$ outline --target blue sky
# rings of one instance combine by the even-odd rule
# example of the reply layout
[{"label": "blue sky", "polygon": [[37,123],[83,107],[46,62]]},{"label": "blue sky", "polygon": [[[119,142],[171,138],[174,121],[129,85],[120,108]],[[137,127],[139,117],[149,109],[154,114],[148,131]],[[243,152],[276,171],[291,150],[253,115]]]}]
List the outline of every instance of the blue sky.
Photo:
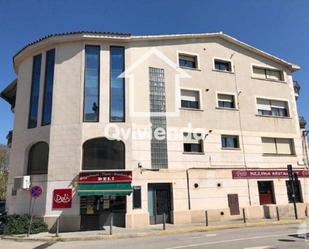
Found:
[{"label": "blue sky", "polygon": [[[94,31],[107,31],[128,32],[134,34],[156,34],[210,32],[222,31],[258,48],[301,66],[301,70],[294,74],[294,79],[299,81],[302,88],[300,97],[298,101],[299,113],[309,121],[309,93],[309,69],[309,0],[224,0],[216,1],[180,0],[174,1],[163,0],[141,1],[115,0],[111,1],[95,0],[82,1],[74,0],[55,0],[51,1],[35,0],[20,1],[16,0],[0,0],[0,86],[1,90],[16,77],[12,65],[12,57],[18,50],[31,41],[51,33],[85,30]],[[6,134],[13,126],[13,116],[10,111],[9,105],[4,101],[0,99],[0,143],[6,143]]]}]

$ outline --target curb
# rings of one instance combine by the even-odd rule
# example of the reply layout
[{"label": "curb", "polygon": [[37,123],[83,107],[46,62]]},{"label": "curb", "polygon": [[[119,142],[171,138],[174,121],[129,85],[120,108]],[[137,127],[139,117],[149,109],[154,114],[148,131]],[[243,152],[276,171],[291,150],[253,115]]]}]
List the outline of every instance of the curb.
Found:
[{"label": "curb", "polygon": [[119,234],[109,235],[105,234],[92,236],[77,237],[73,236],[69,237],[62,237],[48,236],[40,238],[36,238],[26,237],[24,235],[16,236],[7,236],[5,235],[1,236],[1,239],[25,242],[27,241],[32,242],[36,241],[37,242],[59,241],[63,242],[70,241],[83,241],[100,240],[121,239],[132,238],[153,236],[168,235],[180,233],[201,232],[230,229],[252,227],[259,227],[275,225],[280,225],[299,224],[305,221],[303,220],[295,220],[291,221],[283,221],[261,222],[241,224],[218,225],[212,226],[202,226],[188,227],[176,229],[146,232],[140,232],[124,234]]}]

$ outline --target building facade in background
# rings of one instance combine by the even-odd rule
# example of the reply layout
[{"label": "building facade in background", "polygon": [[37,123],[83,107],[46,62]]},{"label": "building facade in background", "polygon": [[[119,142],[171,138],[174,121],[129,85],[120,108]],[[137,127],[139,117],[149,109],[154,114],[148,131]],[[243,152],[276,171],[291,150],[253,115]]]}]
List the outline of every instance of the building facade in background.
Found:
[{"label": "building facade in background", "polygon": [[137,227],[160,223],[165,215],[167,222],[178,224],[182,223],[203,222],[206,209],[211,220],[240,219],[242,207],[249,218],[272,217],[277,205],[284,215],[292,215],[291,183],[288,179],[286,167],[290,163],[297,173],[296,196],[300,216],[304,215],[309,200],[305,121],[298,117],[296,101],[300,87],[293,80],[292,75],[299,67],[248,45],[222,33],[139,36],[122,33],[76,32],[48,36],[26,46],[14,56],[14,67],[18,77],[1,94],[11,105],[15,115],[13,131],[10,136],[10,170],[7,197],[7,208],[10,213],[28,213],[31,200],[28,190],[18,186],[16,177],[31,176],[31,186],[41,186],[43,194],[35,200],[33,208],[35,215],[43,216],[51,228],[59,216],[61,231],[96,229],[108,224],[112,213],[116,226]]}]

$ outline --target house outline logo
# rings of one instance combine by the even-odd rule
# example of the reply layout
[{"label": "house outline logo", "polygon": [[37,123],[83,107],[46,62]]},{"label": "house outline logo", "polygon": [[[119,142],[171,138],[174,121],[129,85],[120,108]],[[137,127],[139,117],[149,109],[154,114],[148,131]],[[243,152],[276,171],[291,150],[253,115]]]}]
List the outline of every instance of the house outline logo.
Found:
[{"label": "house outline logo", "polygon": [[[169,117],[175,117],[179,116],[180,112],[179,108],[180,106],[180,78],[191,78],[191,76],[178,66],[179,65],[170,59],[163,53],[158,49],[153,47],[145,53],[135,62],[131,66],[118,76],[118,78],[124,78],[128,79],[130,87],[129,94],[129,115],[132,117],[164,117],[162,116]],[[175,86],[175,110],[168,112],[152,112],[148,111],[148,112],[135,111],[134,106],[134,101],[135,97],[134,86],[135,86],[134,81],[135,79],[134,74],[134,70],[137,68],[149,58],[152,56],[156,56],[162,61],[169,66],[175,71],[175,76],[174,80]]]}]

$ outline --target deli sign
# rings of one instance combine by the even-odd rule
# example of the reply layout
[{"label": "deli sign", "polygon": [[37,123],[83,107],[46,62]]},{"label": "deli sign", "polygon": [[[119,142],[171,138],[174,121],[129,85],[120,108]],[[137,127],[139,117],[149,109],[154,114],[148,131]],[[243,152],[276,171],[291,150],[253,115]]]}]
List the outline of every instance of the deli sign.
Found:
[{"label": "deli sign", "polygon": [[96,172],[80,172],[79,177],[79,182],[82,183],[99,183],[118,182],[131,182],[132,180],[132,171],[100,171]]},{"label": "deli sign", "polygon": [[71,208],[72,204],[72,190],[71,188],[67,188],[65,189],[54,189],[53,194],[53,206],[52,204],[53,209],[60,209]]},{"label": "deli sign", "polygon": [[[233,170],[232,173],[232,178],[235,179],[257,179],[262,178],[266,179],[283,178],[288,178],[288,171],[286,170]],[[309,170],[293,170],[298,176],[299,177],[309,177]]]}]

